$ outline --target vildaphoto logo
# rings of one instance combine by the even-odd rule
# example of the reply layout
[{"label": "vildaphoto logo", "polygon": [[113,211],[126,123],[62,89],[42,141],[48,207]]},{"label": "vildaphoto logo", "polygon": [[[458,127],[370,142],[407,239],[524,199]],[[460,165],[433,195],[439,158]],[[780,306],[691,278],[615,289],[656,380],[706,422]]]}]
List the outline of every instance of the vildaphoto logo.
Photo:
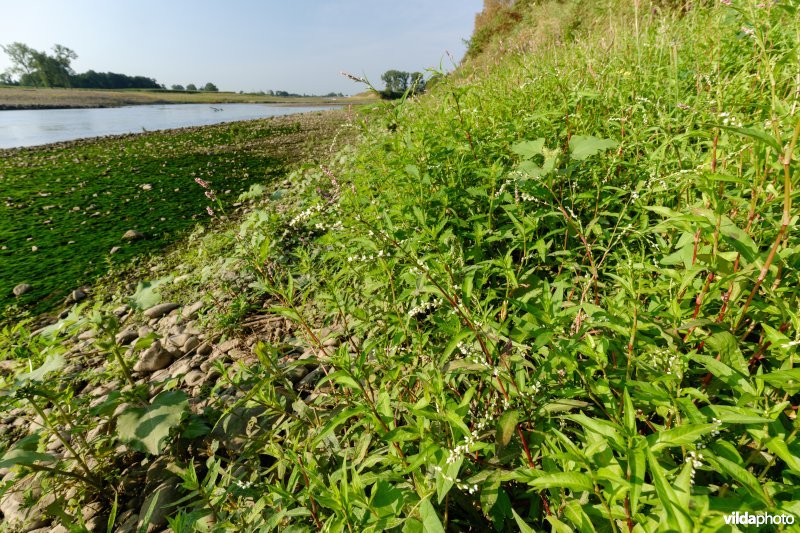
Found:
[{"label": "vildaphoto logo", "polygon": [[791,525],[795,523],[795,516],[784,514],[752,514],[748,512],[742,513],[738,512],[728,514],[724,518],[726,525],[753,525],[757,526],[766,525]]}]

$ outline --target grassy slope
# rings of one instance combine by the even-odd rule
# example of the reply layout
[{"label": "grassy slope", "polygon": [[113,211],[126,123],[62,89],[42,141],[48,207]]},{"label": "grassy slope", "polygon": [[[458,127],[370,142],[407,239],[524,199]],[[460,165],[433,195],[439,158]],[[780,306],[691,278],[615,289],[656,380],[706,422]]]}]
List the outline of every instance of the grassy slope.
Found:
[{"label": "grassy slope", "polygon": [[[741,510],[797,513],[798,441],[796,437],[794,339],[797,334],[797,237],[780,223],[790,224],[796,169],[780,152],[793,150],[797,134],[797,17],[787,1],[760,8],[755,2],[711,3],[679,16],[658,5],[575,1],[529,6],[519,27],[423,100],[388,108],[355,154],[320,181],[326,195],[303,195],[289,235],[306,240],[328,227],[317,248],[297,247],[284,275],[268,279],[277,300],[298,305],[312,293],[330,318],[363,343],[329,356],[336,391],[312,405],[343,408],[319,419],[287,422],[257,439],[258,444],[279,438],[306,452],[301,461],[271,447],[268,453],[298,477],[305,469],[315,473],[289,495],[280,492],[288,478],[277,472],[252,474],[270,493],[261,501],[306,509],[332,527],[377,528],[419,520],[433,527],[515,529],[523,520],[538,529],[571,527],[602,530],[720,528],[726,511]],[[279,265],[291,241],[274,244]],[[282,311],[297,320],[295,308]]]},{"label": "grassy slope", "polygon": [[[253,299],[294,323],[293,336],[257,347],[258,364],[229,367],[210,392],[235,389],[243,393],[236,405],[257,408],[248,437],[231,453],[208,439],[196,422],[215,426],[233,406],[221,398],[191,419],[200,437],[175,436],[163,455],[180,466],[190,496],[173,516],[176,531],[189,531],[207,521],[241,530],[299,527],[332,530],[478,530],[717,531],[724,527],[723,513],[737,511],[788,513],[799,517],[796,352],[799,244],[793,226],[796,162],[779,154],[797,135],[797,16],[787,2],[760,9],[755,2],[712,3],[679,16],[656,5],[572,0],[527,6],[515,27],[422,99],[390,104],[367,114],[360,145],[344,151],[325,168],[295,175],[293,189],[245,218],[236,237],[239,259],[251,261]],[[298,390],[291,375],[301,366],[321,363],[329,376],[311,393]],[[325,323],[344,341],[330,344],[311,326]],[[116,447],[114,439],[89,443],[98,450]]]},{"label": "grassy slope", "polygon": [[340,98],[318,97],[276,97],[226,92],[188,92],[166,91],[127,90],[59,89],[23,88],[0,86],[0,109],[74,108],[91,107],[113,107],[127,105],[185,103],[265,103],[315,105],[324,105],[333,103],[350,104],[356,105],[370,101],[371,97],[360,95]]}]

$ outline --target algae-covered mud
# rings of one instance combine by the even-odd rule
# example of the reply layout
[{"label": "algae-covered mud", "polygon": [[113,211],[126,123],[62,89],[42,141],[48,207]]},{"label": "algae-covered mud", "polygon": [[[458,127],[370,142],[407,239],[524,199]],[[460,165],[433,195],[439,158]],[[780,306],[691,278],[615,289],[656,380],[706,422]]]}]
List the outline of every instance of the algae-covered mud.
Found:
[{"label": "algae-covered mud", "polygon": [[[309,139],[317,141],[332,135],[345,112],[314,112],[286,117],[66,143],[31,149],[0,150],[0,309],[13,305],[22,310],[45,311],[60,303],[71,291],[88,283],[114,265],[124,264],[136,256],[165,248],[198,223],[210,218],[206,210],[209,200],[194,180],[198,177],[210,183],[219,198],[227,205],[236,203],[238,196],[253,186],[268,184],[309,153]],[[20,284],[30,285],[30,289],[17,297],[12,291]]]}]

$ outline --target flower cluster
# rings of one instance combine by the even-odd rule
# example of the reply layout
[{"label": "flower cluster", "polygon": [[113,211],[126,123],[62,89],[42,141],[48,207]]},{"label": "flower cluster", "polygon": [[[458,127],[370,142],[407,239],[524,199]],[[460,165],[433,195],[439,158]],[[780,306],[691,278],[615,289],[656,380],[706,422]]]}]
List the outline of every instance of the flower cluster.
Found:
[{"label": "flower cluster", "polygon": [[[723,126],[741,127],[743,123],[730,113],[728,112],[722,112],[718,115],[722,120]],[[752,35],[752,29],[749,34],[743,27],[743,31],[749,35]]]},{"label": "flower cluster", "polygon": [[721,420],[716,418],[712,418],[712,423],[716,425],[716,427],[711,433],[712,437],[716,437],[720,435],[720,429],[722,424]]},{"label": "flower cluster", "polygon": [[456,446],[450,453],[446,461],[447,464],[453,464],[469,452],[471,447],[474,446],[476,442],[476,438],[472,432],[464,437],[463,443]]},{"label": "flower cluster", "polygon": [[413,318],[418,315],[424,314],[442,305],[443,301],[439,298],[431,301],[422,303],[408,311],[408,316]]},{"label": "flower cluster", "polygon": [[690,451],[686,459],[686,463],[690,464],[691,470],[690,474],[691,480],[691,484],[694,486],[696,469],[702,467],[703,454],[698,452]]},{"label": "flower cluster", "polygon": [[292,227],[306,220],[307,220],[315,214],[321,212],[323,208],[323,204],[317,204],[304,210],[297,215],[289,222],[289,226]]}]

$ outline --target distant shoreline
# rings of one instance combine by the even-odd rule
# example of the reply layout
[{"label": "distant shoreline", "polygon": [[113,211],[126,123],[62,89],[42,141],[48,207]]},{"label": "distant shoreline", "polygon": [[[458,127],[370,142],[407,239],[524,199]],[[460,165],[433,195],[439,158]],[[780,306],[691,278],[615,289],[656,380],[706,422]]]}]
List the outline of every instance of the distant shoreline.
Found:
[{"label": "distant shoreline", "polygon": [[0,111],[106,108],[139,105],[194,104],[230,104],[239,103],[299,106],[359,105],[374,102],[375,98],[363,94],[349,97],[284,97],[224,92],[215,93],[207,92],[80,89],[62,89],[7,87],[0,87]]}]

